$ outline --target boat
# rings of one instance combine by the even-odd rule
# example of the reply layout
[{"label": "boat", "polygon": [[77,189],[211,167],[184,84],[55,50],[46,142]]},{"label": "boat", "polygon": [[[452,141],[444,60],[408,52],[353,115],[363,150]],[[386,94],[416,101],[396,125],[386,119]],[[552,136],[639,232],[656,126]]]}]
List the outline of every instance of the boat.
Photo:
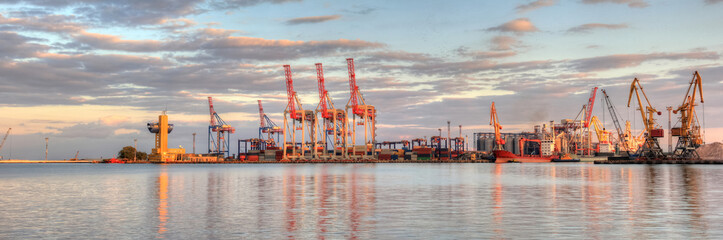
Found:
[{"label": "boat", "polygon": [[495,163],[509,163],[513,162],[526,163],[547,163],[552,162],[553,156],[529,155],[518,155],[508,151],[504,150],[492,150],[495,157]]},{"label": "boat", "polygon": [[550,161],[555,162],[580,162],[581,160],[580,158],[576,159],[571,157],[570,154],[563,154],[565,155],[560,155],[556,158],[554,158]]}]

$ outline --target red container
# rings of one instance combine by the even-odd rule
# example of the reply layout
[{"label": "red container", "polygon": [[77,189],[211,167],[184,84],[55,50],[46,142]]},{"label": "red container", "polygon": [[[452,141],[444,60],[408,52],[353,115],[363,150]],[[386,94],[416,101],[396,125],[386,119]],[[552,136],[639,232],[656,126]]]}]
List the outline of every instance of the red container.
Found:
[{"label": "red container", "polygon": [[664,130],[662,129],[652,129],[650,133],[651,137],[664,137]]},{"label": "red container", "polygon": [[259,160],[259,156],[257,155],[248,155],[247,158],[247,160],[245,161],[250,162],[258,162]]}]

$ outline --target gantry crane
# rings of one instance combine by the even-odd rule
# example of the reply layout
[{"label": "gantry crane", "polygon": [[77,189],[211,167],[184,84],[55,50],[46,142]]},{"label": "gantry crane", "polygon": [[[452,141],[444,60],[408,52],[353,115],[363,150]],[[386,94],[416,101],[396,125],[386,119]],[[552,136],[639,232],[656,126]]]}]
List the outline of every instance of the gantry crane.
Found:
[{"label": "gantry crane", "polygon": [[[311,156],[313,158],[317,158],[317,147],[316,134],[317,121],[316,114],[311,110],[304,110],[301,103],[298,98],[296,91],[294,92],[292,74],[290,65],[284,65],[287,93],[287,105],[284,112],[284,124],[283,129],[284,133],[283,149],[282,147],[283,154],[282,161],[289,161],[289,157],[287,153],[287,136],[291,137],[291,158],[298,158],[296,150],[297,146],[296,137],[296,131],[301,129],[301,151],[300,155],[303,156],[306,145],[305,139],[305,135],[308,127],[308,133],[310,137],[312,147]],[[291,120],[291,125],[288,124],[289,120]],[[290,132],[289,127],[291,127]]]},{"label": "gantry crane", "polygon": [[[260,141],[264,143],[261,149],[268,149],[273,147],[277,147],[277,143],[280,139],[280,136],[284,131],[264,113],[262,104],[261,100],[258,100],[259,112],[260,119],[259,136]],[[276,135],[276,139],[274,139],[274,134]]]},{"label": "gantry crane", "polygon": [[495,145],[492,150],[504,150],[503,145],[505,144],[505,140],[501,138],[501,134],[500,129],[501,131],[502,127],[499,123],[496,110],[495,104],[496,103],[492,102],[490,110],[490,125],[493,126],[494,130],[495,138]]},{"label": "gantry crane", "polygon": [[[355,67],[353,58],[347,58],[348,71],[349,75],[350,98],[346,106],[347,116],[349,116],[348,110],[352,108],[352,132],[351,136],[352,140],[352,145],[356,145],[356,125],[353,124],[364,125],[364,143],[367,145],[365,153],[369,150],[369,146],[371,146],[371,152],[374,152],[373,148],[376,144],[376,112],[375,107],[371,105],[367,105],[363,96],[359,90],[359,88],[356,83],[355,72]],[[361,122],[356,123],[356,117],[360,118]]]},{"label": "gantry crane", "polygon": [[217,113],[214,108],[213,104],[212,97],[209,96],[208,98],[210,114],[210,123],[208,133],[208,142],[209,154],[213,154],[219,156],[225,157],[229,155],[230,139],[230,134],[235,132],[235,128],[227,124]]},{"label": "gantry crane", "polygon": [[321,155],[326,155],[326,148],[328,147],[328,143],[331,142],[331,147],[333,150],[332,157],[337,156],[337,149],[341,150],[341,154],[346,160],[348,151],[343,150],[347,148],[347,128],[348,124],[346,111],[342,109],[336,109],[325,87],[325,81],[323,73],[323,67],[321,63],[316,63],[317,76],[318,82],[319,96],[320,100],[315,112],[320,114],[322,119],[320,135],[324,151]]},{"label": "gantry crane", "polygon": [[[6,133],[4,137],[3,138],[2,142],[0,144],[0,150],[2,150],[2,146],[3,147],[12,128],[9,128]],[[2,159],[2,156],[0,156],[0,159]]]},{"label": "gantry crane", "polygon": [[698,72],[696,70],[691,81],[690,81],[688,89],[681,105],[676,109],[672,111],[675,113],[680,113],[680,128],[672,128],[672,136],[678,136],[678,141],[674,152],[673,153],[673,157],[679,159],[700,159],[700,155],[695,150],[703,144],[703,140],[700,133],[700,127],[695,110],[696,103],[696,93],[700,93],[700,102],[704,103],[702,91],[702,80]]},{"label": "gantry crane", "polygon": [[[634,92],[639,104],[639,108],[645,128],[645,141],[642,146],[638,149],[637,154],[639,158],[646,159],[661,159],[666,157],[660,147],[657,139],[664,136],[662,128],[656,128],[656,123],[654,117],[655,114],[661,115],[662,113],[653,108],[642,87],[637,78],[635,78],[631,84],[628,103],[627,105],[629,108],[632,98]],[[642,93],[646,101],[647,105],[644,105],[640,98],[640,93]]]}]

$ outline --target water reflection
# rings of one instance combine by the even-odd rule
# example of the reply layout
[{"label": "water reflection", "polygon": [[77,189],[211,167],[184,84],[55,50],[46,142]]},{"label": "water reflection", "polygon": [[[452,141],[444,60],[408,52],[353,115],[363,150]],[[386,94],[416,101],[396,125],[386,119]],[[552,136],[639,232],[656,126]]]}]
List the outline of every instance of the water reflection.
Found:
[{"label": "water reflection", "polygon": [[120,238],[143,239],[151,238],[234,239],[338,239],[413,238],[430,239],[529,238],[658,239],[663,238],[686,239],[691,238],[722,239],[723,231],[715,226],[723,226],[723,188],[718,183],[723,176],[723,166],[709,166],[550,164],[408,164],[350,165],[316,164],[312,165],[140,165],[131,166],[78,165],[70,172],[54,165],[39,169],[0,168],[0,198],[4,211],[0,216],[0,239],[17,238]]},{"label": "water reflection", "polygon": [[168,229],[166,228],[166,224],[168,220],[168,177],[167,168],[163,167],[159,176],[157,181],[158,187],[158,209],[157,207],[158,215],[158,221],[159,223],[157,227],[158,238],[164,238],[164,234]]}]

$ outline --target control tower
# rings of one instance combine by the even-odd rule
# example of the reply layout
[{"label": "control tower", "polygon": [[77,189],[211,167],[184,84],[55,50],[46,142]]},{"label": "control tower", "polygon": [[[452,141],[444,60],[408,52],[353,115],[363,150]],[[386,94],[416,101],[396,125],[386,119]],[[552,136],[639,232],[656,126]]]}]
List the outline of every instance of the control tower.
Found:
[{"label": "control tower", "polygon": [[185,149],[181,148],[175,149],[171,149],[167,147],[168,139],[168,135],[173,129],[173,124],[168,124],[168,117],[165,110],[161,116],[160,114],[158,122],[152,123],[147,123],[147,127],[150,132],[155,134],[155,147],[152,152],[149,156],[149,161],[155,163],[160,163],[171,162],[180,160],[181,156],[185,153]]}]

